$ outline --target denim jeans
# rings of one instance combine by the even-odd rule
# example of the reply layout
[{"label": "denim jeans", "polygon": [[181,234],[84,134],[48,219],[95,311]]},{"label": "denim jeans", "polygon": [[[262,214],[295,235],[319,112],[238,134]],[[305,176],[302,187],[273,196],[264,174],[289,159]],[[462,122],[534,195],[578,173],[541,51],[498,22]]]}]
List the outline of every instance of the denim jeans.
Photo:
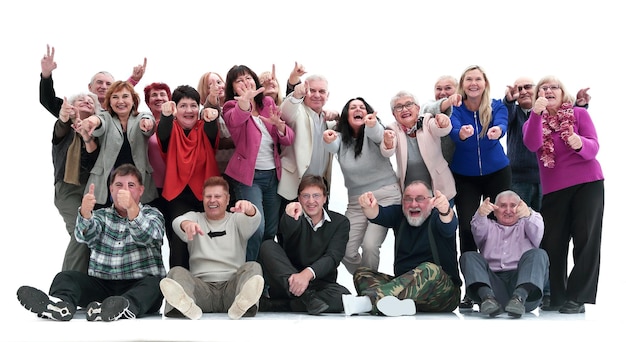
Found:
[{"label": "denim jeans", "polygon": [[257,207],[261,214],[261,221],[258,229],[248,241],[246,253],[246,261],[256,261],[262,241],[275,238],[277,231],[279,220],[279,214],[281,203],[281,199],[277,192],[278,181],[275,168],[271,170],[255,170],[254,180],[250,187],[235,180],[235,193],[237,200],[248,200]]}]

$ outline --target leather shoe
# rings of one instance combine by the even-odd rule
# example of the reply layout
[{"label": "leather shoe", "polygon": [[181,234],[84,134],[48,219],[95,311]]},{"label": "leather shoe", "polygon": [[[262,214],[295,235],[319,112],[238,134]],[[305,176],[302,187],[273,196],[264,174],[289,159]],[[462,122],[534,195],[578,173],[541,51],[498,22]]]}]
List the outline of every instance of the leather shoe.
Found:
[{"label": "leather shoe", "polygon": [[511,316],[515,318],[519,318],[525,313],[525,309],[524,302],[519,296],[515,295],[510,299],[505,307],[505,311],[507,312],[509,316]]},{"label": "leather shoe", "polygon": [[462,310],[473,310],[474,303],[466,294],[459,304],[459,309]]},{"label": "leather shoe", "polygon": [[551,305],[551,300],[550,295],[544,295],[541,302],[540,307],[541,308],[546,307],[550,307]]},{"label": "leather shoe", "polygon": [[560,313],[569,314],[571,314],[584,313],[585,311],[584,303],[580,303],[572,300],[567,300],[564,304],[559,310]]},{"label": "leather shoe", "polygon": [[490,296],[489,297],[482,301],[480,305],[480,313],[486,314],[490,316],[490,317],[494,317],[498,315],[502,312],[502,310],[501,306],[494,297]]},{"label": "leather shoe", "polygon": [[316,297],[314,293],[309,289],[302,294],[301,298],[309,315],[318,315],[325,311],[329,308],[329,305],[320,299]]}]

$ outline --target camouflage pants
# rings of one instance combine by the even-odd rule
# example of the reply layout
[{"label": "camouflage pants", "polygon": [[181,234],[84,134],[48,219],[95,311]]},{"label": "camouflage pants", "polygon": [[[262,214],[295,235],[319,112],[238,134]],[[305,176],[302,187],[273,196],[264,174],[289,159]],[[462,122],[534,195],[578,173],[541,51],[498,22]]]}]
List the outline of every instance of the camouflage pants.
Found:
[{"label": "camouflage pants", "polygon": [[[394,296],[400,299],[412,299],[415,303],[418,311],[427,312],[451,312],[456,309],[460,301],[460,287],[454,284],[450,278],[440,266],[427,262],[419,265],[415,268],[397,277],[392,276],[364,267],[358,267],[353,276],[354,285],[358,295],[368,295],[374,304],[384,296]],[[373,304],[373,315],[378,313]]]}]

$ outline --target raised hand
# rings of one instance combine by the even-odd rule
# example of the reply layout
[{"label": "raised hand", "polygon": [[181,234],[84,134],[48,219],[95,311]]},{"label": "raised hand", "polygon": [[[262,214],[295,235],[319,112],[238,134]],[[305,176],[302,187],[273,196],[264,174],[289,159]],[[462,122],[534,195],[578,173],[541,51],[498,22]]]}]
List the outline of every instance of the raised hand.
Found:
[{"label": "raised hand", "polygon": [[490,202],[490,198],[488,196],[481,204],[477,210],[479,215],[484,217],[488,215],[496,209],[498,208],[498,207]]},{"label": "raised hand", "polygon": [[297,83],[299,83],[300,79],[306,72],[304,66],[296,61],[293,69],[290,74],[288,81],[291,85],[293,85]]},{"label": "raised hand", "polygon": [[514,86],[506,85],[507,89],[505,91],[505,95],[506,99],[508,102],[512,102],[516,101],[519,97],[519,93],[516,86]]},{"label": "raised hand", "polygon": [[445,114],[441,113],[435,115],[435,121],[438,127],[441,128],[445,128],[451,125],[451,121],[449,117]]},{"label": "raised hand", "polygon": [[366,192],[359,196],[359,203],[361,207],[366,208],[374,208],[378,206],[377,200],[372,192]]},{"label": "raised hand", "polygon": [[303,211],[302,206],[299,202],[291,202],[286,206],[285,210],[285,214],[286,214],[291,217],[295,220],[298,220],[301,215]]},{"label": "raised hand", "polygon": [[436,208],[441,213],[447,213],[450,207],[449,201],[446,196],[442,194],[439,190],[435,190],[435,195],[431,200],[432,202],[432,206]]},{"label": "raised hand", "polygon": [[205,122],[211,122],[214,120],[218,118],[219,113],[217,109],[213,108],[204,108],[202,111],[202,116]]},{"label": "raised hand", "polygon": [[529,217],[530,215],[531,214],[530,209],[527,205],[523,200],[522,201],[521,199],[516,208],[516,214],[518,218]]},{"label": "raised hand", "polygon": [[367,127],[372,128],[378,123],[377,116],[377,112],[375,111],[372,113],[370,113],[365,116],[364,120]]},{"label": "raised hand", "polygon": [[166,116],[174,115],[175,118],[177,110],[176,105],[177,104],[173,101],[166,101],[168,102],[164,102],[161,106],[161,115]]},{"label": "raised hand", "polygon": [[577,92],[576,99],[576,105],[581,107],[587,105],[590,101],[591,97],[588,93],[589,87],[581,89]]},{"label": "raised hand", "polygon": [[577,133],[574,132],[573,126],[569,126],[569,136],[567,139],[568,144],[572,149],[577,150],[581,149],[582,147],[582,141],[580,137]]},{"label": "raised hand", "polygon": [[59,118],[62,122],[66,123],[70,120],[74,121],[74,120],[77,116],[75,107],[68,102],[66,97],[64,97],[62,105],[59,114]]},{"label": "raised hand", "polygon": [[498,126],[493,126],[488,129],[487,134],[488,139],[493,140],[497,140],[501,137],[502,133],[502,129]]},{"label": "raised hand", "polygon": [[538,97],[535,101],[533,109],[533,112],[539,115],[541,115],[544,110],[546,109],[548,102],[547,98],[545,96],[545,91],[541,88],[538,93]]},{"label": "raised hand", "polygon": [[265,90],[264,86],[257,89],[254,88],[256,87],[254,83],[242,82],[236,90],[236,93],[240,95],[234,97],[234,99],[238,101],[239,108],[245,111],[251,110],[251,104],[256,96],[257,95]]},{"label": "raised hand", "polygon": [[323,132],[323,139],[325,143],[329,144],[335,141],[338,137],[337,132],[333,130],[329,129]]},{"label": "raised hand", "polygon": [[95,186],[93,183],[89,185],[89,189],[87,193],[83,196],[80,209],[80,213],[83,218],[90,219],[92,215],[92,212],[96,204],[96,199],[94,194],[95,190]]},{"label": "raised hand", "polygon": [[47,51],[45,55],[43,57],[41,61],[41,69],[42,75],[45,79],[50,77],[53,70],[57,68],[57,64],[54,60],[55,50],[55,48],[48,45],[47,46]]},{"label": "raised hand", "polygon": [[273,125],[278,129],[281,134],[285,134],[286,127],[286,123],[280,117],[280,113],[279,109],[274,106],[270,107],[270,117],[259,116],[260,119],[264,122]]},{"label": "raised hand", "polygon": [[138,65],[133,68],[133,71],[131,77],[135,82],[135,83],[139,83],[142,78],[144,75],[146,68],[147,62],[147,58],[144,57],[143,65]]},{"label": "raised hand", "polygon": [[305,97],[310,95],[310,87],[308,81],[307,82],[306,80],[302,83],[297,84],[294,88],[293,96],[297,99],[301,99]]},{"label": "raised hand", "polygon": [[459,132],[459,136],[461,140],[465,140],[473,135],[474,135],[474,127],[471,125],[463,125],[460,130]]}]

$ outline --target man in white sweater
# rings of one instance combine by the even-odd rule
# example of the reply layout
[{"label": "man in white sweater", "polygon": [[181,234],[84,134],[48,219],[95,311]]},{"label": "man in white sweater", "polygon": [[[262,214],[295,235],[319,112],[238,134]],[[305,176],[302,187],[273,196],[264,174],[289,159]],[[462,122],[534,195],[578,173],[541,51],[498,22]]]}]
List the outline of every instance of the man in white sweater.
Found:
[{"label": "man in white sweater", "polygon": [[160,287],[166,300],[164,315],[168,317],[179,317],[183,315],[191,319],[199,319],[203,313],[227,313],[230,319],[255,316],[258,309],[258,302],[264,287],[264,283],[261,266],[256,262],[246,262],[246,248],[248,240],[259,226],[261,217],[256,207],[248,201],[242,200],[236,202],[229,212],[225,211],[229,202],[229,185],[222,177],[211,177],[204,183],[203,198],[204,212],[189,212],[173,219],[173,230],[188,246],[190,255],[189,270],[179,266],[172,268],[160,283]]}]

